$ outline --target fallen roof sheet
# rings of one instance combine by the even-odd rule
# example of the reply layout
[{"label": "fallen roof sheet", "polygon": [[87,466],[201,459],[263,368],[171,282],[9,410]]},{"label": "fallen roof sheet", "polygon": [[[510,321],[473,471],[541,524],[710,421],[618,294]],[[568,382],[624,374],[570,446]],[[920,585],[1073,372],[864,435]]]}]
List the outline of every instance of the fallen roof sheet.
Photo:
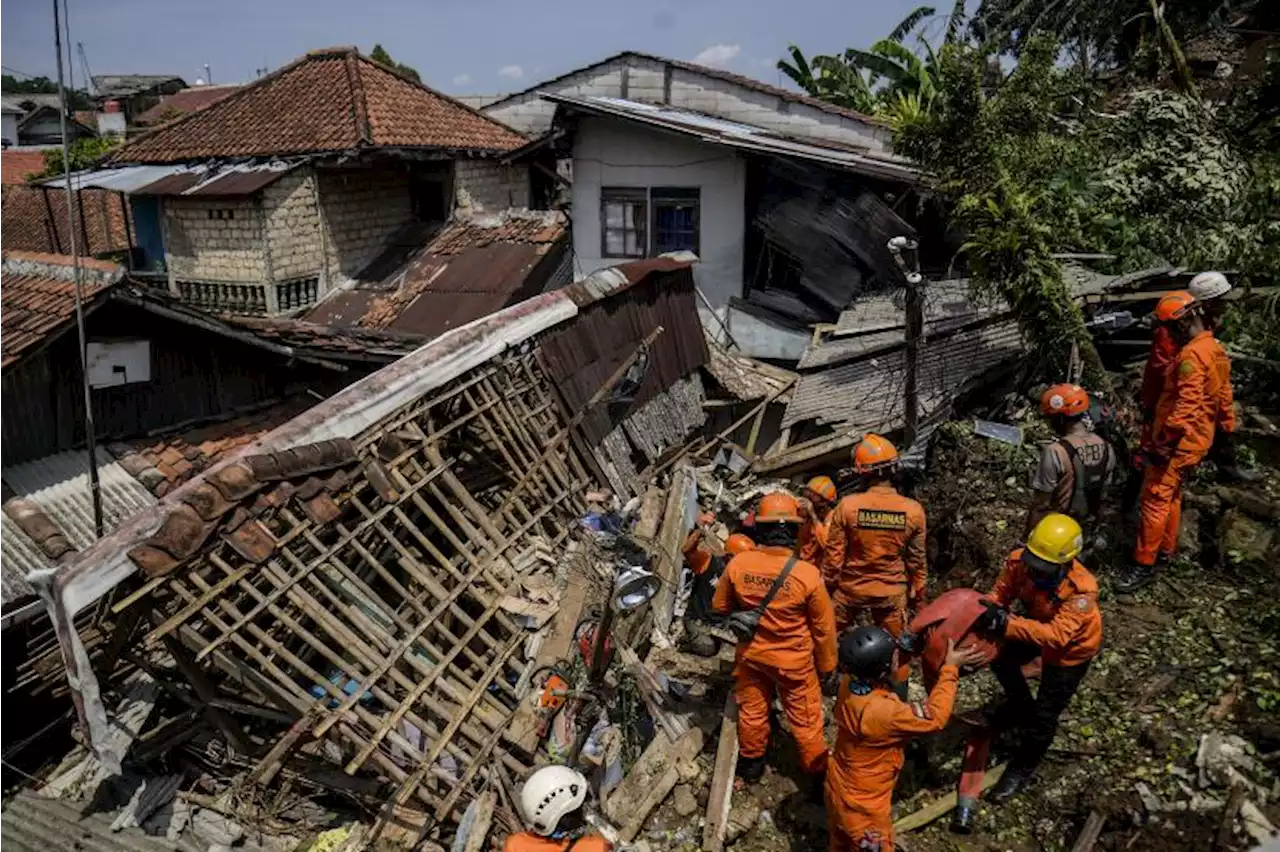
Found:
[{"label": "fallen roof sheet", "polygon": [[503,216],[453,222],[438,230],[429,224],[412,224],[391,240],[381,254],[358,276],[355,285],[331,294],[307,314],[307,319],[324,325],[389,330],[430,338],[503,308],[519,295],[530,295],[528,290],[543,282],[529,278],[550,253],[567,249],[567,224],[562,214],[522,214],[513,212]]},{"label": "fallen roof sheet", "polygon": [[[96,540],[93,509],[85,450],[63,452],[3,469],[2,477],[6,493],[17,495],[5,502],[0,524],[4,526],[2,539],[4,588],[3,605],[7,606],[17,598],[33,592],[25,577],[34,570],[52,567],[56,559],[17,522],[17,501],[31,501],[65,538],[74,551],[82,550]],[[105,449],[98,448],[97,456],[105,529],[110,530],[157,501],[151,492],[127,472]]]},{"label": "fallen roof sheet", "polygon": [[[808,420],[829,425],[842,424],[861,431],[890,431],[902,425],[904,402],[905,354],[901,346],[881,355],[802,375],[783,418],[783,428]],[[1018,358],[1024,351],[1023,338],[1015,321],[998,319],[985,325],[924,341],[919,349],[918,388],[921,416],[925,417],[940,405],[947,404],[969,384],[1000,364]]]},{"label": "fallen roof sheet", "polygon": [[797,374],[752,358],[731,353],[714,341],[708,332],[707,341],[710,357],[704,367],[723,389],[742,402],[766,398],[778,394],[776,401],[783,403],[789,402],[790,394],[784,389],[797,380]]},{"label": "fallen roof sheet", "polygon": [[833,143],[822,143],[788,138],[761,127],[723,119],[701,113],[604,96],[583,96],[542,93],[544,99],[598,115],[613,117],[692,137],[704,142],[726,146],[741,150],[807,160],[865,175],[899,182],[916,183],[921,179],[920,171],[904,159],[887,154],[855,149]]},{"label": "fallen roof sheet", "polygon": [[234,158],[321,153],[340,153],[369,148],[435,149],[503,153],[525,146],[528,140],[505,125],[359,54],[354,47],[340,47],[313,51],[200,110],[188,114],[128,141],[113,154],[114,163],[171,163],[212,158]]}]

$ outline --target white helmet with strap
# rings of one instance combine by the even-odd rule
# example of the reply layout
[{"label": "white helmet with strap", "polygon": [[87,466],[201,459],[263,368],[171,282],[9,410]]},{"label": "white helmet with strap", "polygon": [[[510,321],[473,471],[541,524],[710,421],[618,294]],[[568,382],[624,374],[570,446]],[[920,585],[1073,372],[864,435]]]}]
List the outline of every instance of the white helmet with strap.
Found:
[{"label": "white helmet with strap", "polygon": [[587,792],[587,779],[579,772],[566,766],[554,765],[544,767],[533,773],[525,783],[521,791],[521,805],[526,819],[535,833],[549,837],[556,829],[561,818],[581,807],[585,801]]},{"label": "white helmet with strap", "polygon": [[1193,277],[1188,286],[1188,290],[1198,302],[1222,297],[1232,289],[1231,285],[1227,279],[1221,272],[1209,271],[1200,273]]}]

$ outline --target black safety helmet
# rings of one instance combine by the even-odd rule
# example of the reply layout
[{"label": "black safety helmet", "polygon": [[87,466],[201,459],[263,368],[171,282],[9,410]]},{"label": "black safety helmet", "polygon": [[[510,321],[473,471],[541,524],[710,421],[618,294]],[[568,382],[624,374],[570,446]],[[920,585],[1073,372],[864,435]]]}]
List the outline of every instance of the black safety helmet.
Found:
[{"label": "black safety helmet", "polygon": [[840,668],[858,678],[867,679],[875,678],[884,674],[890,666],[896,644],[891,634],[882,628],[871,626],[863,626],[844,633],[839,642],[838,657]]}]

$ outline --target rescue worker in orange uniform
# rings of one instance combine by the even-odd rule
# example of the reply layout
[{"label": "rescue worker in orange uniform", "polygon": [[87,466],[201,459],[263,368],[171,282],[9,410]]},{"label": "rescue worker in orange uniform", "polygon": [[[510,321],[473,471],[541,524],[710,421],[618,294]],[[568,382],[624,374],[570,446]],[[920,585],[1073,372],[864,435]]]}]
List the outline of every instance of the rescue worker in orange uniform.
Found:
[{"label": "rescue worker in orange uniform", "polygon": [[683,546],[685,562],[693,576],[692,587],[685,614],[686,650],[698,656],[714,656],[719,650],[719,642],[705,627],[716,623],[721,619],[711,610],[715,589],[724,571],[727,561],[737,554],[754,549],[754,542],[743,533],[732,533],[723,544],[723,554],[716,553],[720,548],[712,539],[709,528],[715,517],[705,513],[699,520],[699,524],[688,535]]},{"label": "rescue worker in orange uniform", "polygon": [[[1060,716],[1075,693],[1102,644],[1102,620],[1097,601],[1098,586],[1095,578],[1076,558],[1084,547],[1081,526],[1066,515],[1053,513],[1040,520],[1027,539],[1025,547],[1012,550],[990,594],[991,606],[973,625],[976,632],[1005,640],[991,667],[1008,699],[996,714],[995,728],[1013,728],[1020,736],[1020,743],[991,797],[997,801],[1006,801],[1025,786],[1052,744]],[[1038,691],[1033,698],[1021,668],[1040,655],[1043,664]],[[1020,602],[1027,616],[1010,615],[1009,608]]]},{"label": "rescue worker in orange uniform", "polygon": [[800,557],[823,570],[829,517],[837,499],[837,490],[831,478],[827,476],[817,476],[808,481],[802,498],[799,502],[803,522],[800,529],[798,541],[798,552]]},{"label": "rescue worker in orange uniform", "polygon": [[554,765],[543,767],[532,774],[521,789],[520,798],[525,817],[529,821],[531,830],[512,834],[506,839],[503,852],[608,852],[614,847],[607,840],[589,830],[584,810],[588,789],[587,779],[579,772],[567,766]]},{"label": "rescue worker in orange uniform", "polygon": [[1057,384],[1046,389],[1041,398],[1041,411],[1059,438],[1043,447],[1038,466],[1032,480],[1032,504],[1028,511],[1023,536],[1027,536],[1040,520],[1052,512],[1068,514],[1083,525],[1096,523],[1100,511],[1102,496],[1116,466],[1115,452],[1107,440],[1091,431],[1085,420],[1090,408],[1090,400],[1086,391],[1077,385]]},{"label": "rescue worker in orange uniform", "polygon": [[[923,606],[926,580],[926,514],[921,504],[898,493],[891,481],[899,468],[899,455],[893,444],[881,436],[868,433],[853,452],[854,469],[865,481],[867,490],[844,497],[829,518],[824,574],[828,589],[832,591],[838,631],[860,622],[885,628],[894,638],[900,636],[908,619],[908,611]],[[895,673],[896,688],[905,699],[908,667],[902,664]]]},{"label": "rescue worker in orange uniform", "polygon": [[1123,592],[1137,590],[1155,579],[1157,561],[1167,561],[1176,550],[1180,519],[1182,484],[1190,473],[1208,454],[1218,431],[1233,432],[1235,427],[1229,361],[1225,351],[1206,324],[1200,309],[1191,293],[1180,291],[1162,297],[1156,312],[1172,321],[1177,339],[1184,342],[1173,367],[1169,371],[1154,415],[1152,443],[1145,470],[1140,501],[1140,521],[1133,563],[1118,579],[1115,587]]},{"label": "rescue worker in orange uniform", "polygon": [[[1193,277],[1187,288],[1201,308],[1206,327],[1216,332],[1220,326],[1226,306],[1226,297],[1233,287],[1222,273],[1210,271],[1200,273]],[[1230,482],[1256,482],[1262,477],[1259,471],[1242,469],[1239,465],[1233,431],[1224,424],[1220,424],[1220,428],[1216,431],[1213,445],[1208,456],[1215,464],[1220,480]]]},{"label": "rescue worker in orange uniform", "polygon": [[790,571],[761,615],[754,636],[737,644],[734,694],[738,706],[739,776],[751,783],[763,774],[770,729],[770,711],[775,695],[780,699],[797,745],[802,770],[819,779],[825,770],[827,750],[823,734],[822,682],[832,680],[836,667],[836,637],[832,607],[817,566],[799,559],[794,549],[801,520],[795,498],[782,492],[763,496],[755,516],[756,549],[739,554],[730,560],[716,590],[712,609],[721,614],[752,612],[765,600],[779,575],[790,565]]},{"label": "rescue worker in orange uniform", "polygon": [[898,663],[897,640],[880,627],[863,626],[842,635],[839,646],[839,667],[844,676],[835,706],[838,735],[828,763],[825,790],[831,852],[893,852],[892,793],[904,761],[905,746],[910,739],[945,728],[952,711],[960,666],[978,664],[984,659],[980,648],[957,650],[949,639],[939,675],[923,709],[907,703],[891,692],[889,676]]}]

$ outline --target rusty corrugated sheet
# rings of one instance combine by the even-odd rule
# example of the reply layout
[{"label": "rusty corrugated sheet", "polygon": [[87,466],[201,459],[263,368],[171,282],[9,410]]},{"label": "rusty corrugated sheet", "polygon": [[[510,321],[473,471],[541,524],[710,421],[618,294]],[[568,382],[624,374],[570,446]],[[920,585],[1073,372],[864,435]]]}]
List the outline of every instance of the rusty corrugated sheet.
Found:
[{"label": "rusty corrugated sheet", "polygon": [[205,179],[208,173],[201,171],[184,171],[168,175],[135,190],[132,194],[143,195],[178,195],[195,186]]},{"label": "rusty corrugated sheet", "polygon": [[191,196],[247,196],[255,193],[284,176],[290,170],[284,169],[261,168],[241,170],[237,169],[225,171],[215,178],[191,190],[187,194]]},{"label": "rusty corrugated sheet", "polygon": [[[576,414],[654,327],[661,325],[665,330],[652,347],[647,371],[629,406],[598,407],[586,416],[581,424],[593,447],[632,412],[710,360],[697,310],[691,265],[665,259],[625,265],[626,280],[639,282],[602,300],[586,305],[571,325],[549,334],[540,347],[540,361],[559,387],[571,412]],[[587,294],[580,281],[569,295],[577,302]]]}]

